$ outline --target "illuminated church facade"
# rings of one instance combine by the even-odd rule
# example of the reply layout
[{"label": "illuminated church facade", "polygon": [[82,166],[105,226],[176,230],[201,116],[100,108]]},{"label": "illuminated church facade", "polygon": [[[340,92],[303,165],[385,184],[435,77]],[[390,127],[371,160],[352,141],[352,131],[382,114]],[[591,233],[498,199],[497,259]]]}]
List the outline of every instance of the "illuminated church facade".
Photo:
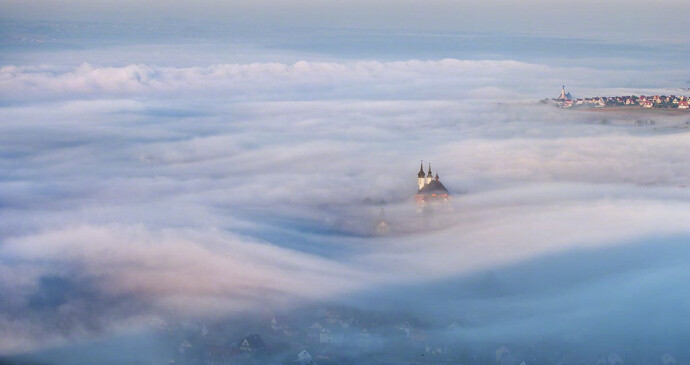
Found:
[{"label": "illuminated church facade", "polygon": [[435,176],[432,174],[431,165],[429,164],[427,173],[424,172],[423,163],[420,163],[420,168],[417,179],[418,185],[418,191],[415,195],[415,204],[420,211],[427,209],[440,208],[447,210],[452,210],[451,202],[452,196],[439,179],[438,171]]}]

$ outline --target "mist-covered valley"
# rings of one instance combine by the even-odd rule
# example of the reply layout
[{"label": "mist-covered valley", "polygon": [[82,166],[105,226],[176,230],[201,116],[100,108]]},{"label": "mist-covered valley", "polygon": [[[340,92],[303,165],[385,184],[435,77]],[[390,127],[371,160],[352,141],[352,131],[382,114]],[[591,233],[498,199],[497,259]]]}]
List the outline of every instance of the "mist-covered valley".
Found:
[{"label": "mist-covered valley", "polygon": [[[562,63],[563,54],[544,48],[541,37],[529,44],[544,51],[536,56],[500,45],[515,38],[494,35],[477,42],[501,41],[454,56],[442,53],[445,38],[429,53],[412,48],[403,53],[372,50],[369,56],[350,51],[350,43],[288,42],[274,34],[273,43],[237,44],[230,37],[216,50],[207,43],[142,41],[132,44],[97,45],[68,36],[72,46],[4,50],[0,78],[0,361],[11,364],[220,364],[249,363],[388,364],[433,363],[486,364],[666,364],[687,362],[688,297],[690,214],[689,114],[642,116],[556,109],[537,100],[556,96],[563,83],[582,97],[597,94],[679,94],[690,76],[679,60],[688,50],[678,45],[657,48],[665,58],[620,59],[626,50],[649,54],[635,46],[577,48],[576,62]],[[421,159],[451,193],[449,208],[422,210],[414,202]]]}]

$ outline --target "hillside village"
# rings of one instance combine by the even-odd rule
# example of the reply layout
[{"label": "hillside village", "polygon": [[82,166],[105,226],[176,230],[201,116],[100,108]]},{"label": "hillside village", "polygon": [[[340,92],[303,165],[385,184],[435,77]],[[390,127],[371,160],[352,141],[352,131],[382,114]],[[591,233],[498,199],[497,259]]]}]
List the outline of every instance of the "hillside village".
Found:
[{"label": "hillside village", "polygon": [[560,108],[593,107],[591,108],[621,107],[634,107],[651,109],[655,108],[660,109],[671,109],[686,110],[690,111],[690,96],[662,95],[647,95],[607,96],[601,96],[586,98],[573,98],[570,92],[565,91],[564,85],[559,96],[551,99],[545,99],[544,102],[550,102],[554,105]]}]

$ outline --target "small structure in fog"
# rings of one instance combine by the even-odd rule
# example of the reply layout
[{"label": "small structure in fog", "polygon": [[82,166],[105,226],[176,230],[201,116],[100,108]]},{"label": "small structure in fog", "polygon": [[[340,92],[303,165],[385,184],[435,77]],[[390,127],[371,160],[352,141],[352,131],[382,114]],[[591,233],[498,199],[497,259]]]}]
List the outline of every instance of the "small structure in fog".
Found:
[{"label": "small structure in fog", "polygon": [[300,352],[297,356],[297,363],[302,364],[300,365],[305,365],[314,364],[313,359],[310,353],[305,349],[304,350]]},{"label": "small structure in fog", "polygon": [[611,365],[622,365],[624,364],[623,360],[619,355],[615,353],[612,353],[608,355],[608,364]]},{"label": "small structure in fog", "polygon": [[434,177],[429,163],[428,172],[424,174],[423,164],[420,164],[420,169],[418,173],[418,191],[415,195],[415,201],[417,208],[421,211],[430,209],[441,208],[448,210],[453,210],[450,202],[452,195],[441,182],[439,178],[438,171]]},{"label": "small structure in fog", "polygon": [[386,221],[385,212],[383,208],[381,208],[381,209],[378,216],[376,220],[375,233],[378,235],[385,235],[389,234],[391,230],[390,227]]},{"label": "small structure in fog", "polygon": [[495,352],[495,357],[496,363],[501,363],[502,359],[503,359],[510,355],[510,350],[505,345],[501,345]]},{"label": "small structure in fog", "polygon": [[267,350],[267,346],[261,337],[257,334],[253,334],[242,339],[238,342],[238,350],[243,353],[250,353],[263,352]]},{"label": "small structure in fog", "polygon": [[670,353],[666,353],[662,355],[660,359],[662,365],[676,365],[678,364],[676,358],[669,354]]}]

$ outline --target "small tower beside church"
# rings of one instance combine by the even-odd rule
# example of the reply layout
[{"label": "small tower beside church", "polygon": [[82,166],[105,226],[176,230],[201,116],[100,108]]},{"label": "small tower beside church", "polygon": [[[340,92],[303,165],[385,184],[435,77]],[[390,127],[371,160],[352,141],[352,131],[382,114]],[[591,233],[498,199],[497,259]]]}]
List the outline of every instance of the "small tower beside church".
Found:
[{"label": "small tower beside church", "polygon": [[431,165],[429,164],[428,172],[426,176],[425,183],[425,185],[430,183],[433,179],[433,177],[431,169]]},{"label": "small tower beside church", "polygon": [[377,223],[375,227],[375,233],[378,235],[385,235],[389,234],[391,230],[390,227],[386,221],[384,209],[382,208],[381,207],[377,221]]}]

